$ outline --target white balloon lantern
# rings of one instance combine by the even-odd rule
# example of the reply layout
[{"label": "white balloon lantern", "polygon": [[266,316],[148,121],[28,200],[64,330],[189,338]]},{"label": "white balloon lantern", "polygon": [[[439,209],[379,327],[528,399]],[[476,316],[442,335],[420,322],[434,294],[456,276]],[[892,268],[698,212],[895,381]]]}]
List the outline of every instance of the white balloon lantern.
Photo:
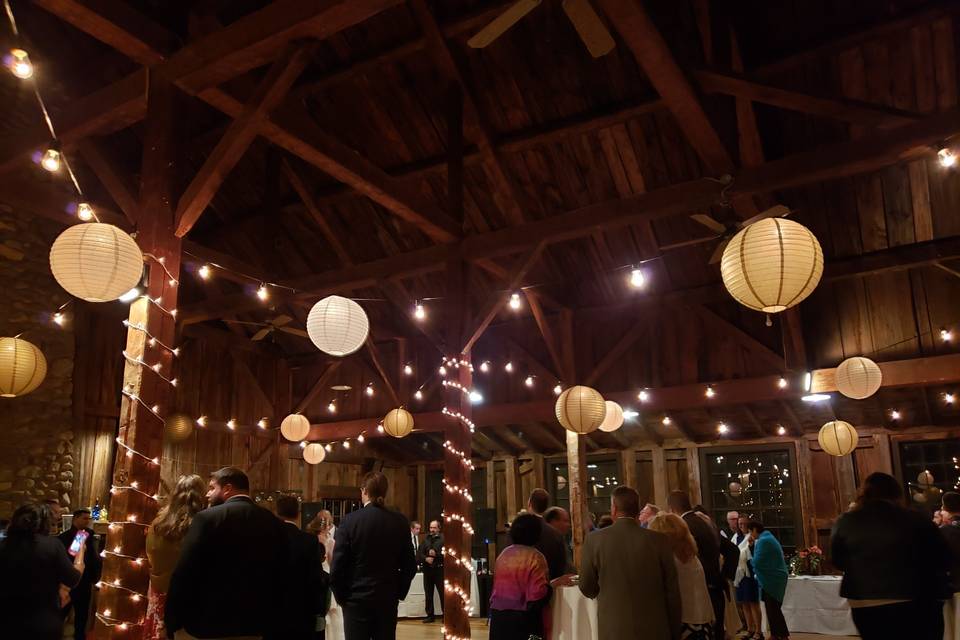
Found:
[{"label": "white balloon lantern", "polygon": [[308,314],[306,326],[309,337],[318,349],[332,356],[345,356],[357,351],[366,341],[369,330],[369,321],[362,307],[354,301],[340,296],[333,295],[325,298],[316,303]]},{"label": "white balloon lantern", "polygon": [[882,383],[882,373],[878,365],[873,361],[864,357],[851,357],[840,363],[835,372],[835,380],[838,391],[844,396],[854,399],[864,399],[871,396],[878,391]]},{"label": "white balloon lantern", "polygon": [[124,231],[112,225],[94,222],[74,225],[68,228],[54,241],[49,254],[50,268],[55,278],[62,288],[74,296],[90,302],[106,302],[116,300],[139,284],[143,270],[143,254],[134,239]]},{"label": "white balloon lantern", "polygon": [[604,432],[613,432],[619,429],[623,425],[624,417],[622,407],[617,403],[613,401],[605,401],[605,416],[602,423],[599,425],[598,429]]},{"label": "white balloon lantern", "polygon": [[406,436],[412,432],[414,425],[414,420],[412,414],[403,408],[396,408],[387,413],[383,420],[383,426],[384,432],[396,438],[401,438]]},{"label": "white balloon lantern", "polygon": [[0,342],[0,397],[15,397],[24,395],[36,389],[44,380],[47,370],[46,360],[40,349],[28,341],[13,337],[1,337]]},{"label": "white balloon lantern", "polygon": [[289,441],[298,442],[303,440],[308,435],[310,428],[310,424],[309,419],[298,413],[286,416],[281,423],[280,430],[282,435]]},{"label": "white balloon lantern", "polygon": [[590,387],[577,385],[566,390],[558,397],[555,407],[556,416],[561,425],[568,430],[583,435],[594,431],[599,428],[605,417],[606,411],[605,401],[600,393]]},{"label": "white balloon lantern", "polygon": [[812,293],[821,278],[824,263],[822,249],[815,236],[804,226],[785,218],[766,218],[743,228],[730,241],[724,250],[721,261],[721,273],[724,285],[730,294],[744,306],[767,313],[778,313],[796,305]]},{"label": "white balloon lantern", "polygon": [[309,443],[303,450],[303,460],[309,464],[318,464],[324,461],[326,452],[322,444],[316,443]]},{"label": "white balloon lantern", "polygon": [[847,455],[856,449],[858,441],[858,435],[855,428],[850,424],[844,421],[839,420],[835,420],[826,423],[821,428],[818,434],[818,441],[821,447],[826,453],[838,457]]}]

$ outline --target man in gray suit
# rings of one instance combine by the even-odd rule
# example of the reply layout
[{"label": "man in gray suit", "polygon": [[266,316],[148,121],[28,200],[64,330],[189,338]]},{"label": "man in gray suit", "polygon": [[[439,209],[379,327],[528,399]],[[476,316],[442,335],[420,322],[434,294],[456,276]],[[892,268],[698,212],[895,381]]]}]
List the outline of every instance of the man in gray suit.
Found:
[{"label": "man in gray suit", "polygon": [[638,493],[632,488],[621,486],[614,490],[611,501],[611,513],[615,524],[587,536],[583,548],[579,587],[586,597],[598,599],[599,640],[623,640],[629,638],[642,638],[650,640],[678,640],[681,632],[681,600],[674,558],[667,538],[662,534],[641,528],[637,520],[640,506]]}]

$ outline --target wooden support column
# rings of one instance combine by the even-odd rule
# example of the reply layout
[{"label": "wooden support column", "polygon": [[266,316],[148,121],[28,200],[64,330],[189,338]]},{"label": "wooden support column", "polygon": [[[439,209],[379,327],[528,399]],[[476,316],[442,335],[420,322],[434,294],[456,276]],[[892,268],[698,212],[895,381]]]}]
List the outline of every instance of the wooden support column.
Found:
[{"label": "wooden support column", "polygon": [[587,514],[585,488],[586,484],[586,449],[585,438],[574,432],[565,429],[567,450],[569,499],[572,530],[574,565],[579,571],[582,548],[585,539]]},{"label": "wooden support column", "polygon": [[[173,354],[159,344],[176,345],[175,317],[160,309],[174,310],[177,305],[177,286],[169,281],[179,278],[181,252],[180,241],[175,235],[172,202],[175,88],[159,74],[151,74],[145,131],[137,241],[143,251],[157,257],[148,259],[148,296],[159,301],[157,305],[143,296],[131,304],[128,318],[131,326],[144,326],[158,341],[151,347],[146,333],[132,328],[128,330],[125,349],[131,359],[159,364],[164,377],[173,378]],[[126,523],[109,531],[106,548],[118,548],[124,556],[145,557],[144,523],[149,523],[156,514],[157,502],[147,497],[160,491],[160,457],[162,450],[163,420],[146,407],[157,405],[161,417],[170,414],[173,388],[152,371],[126,360],[122,382],[127,393],[122,397],[118,441],[127,446],[117,446],[112,481],[115,486],[128,486],[135,481],[143,493],[121,490],[111,497],[109,506],[111,520]],[[150,581],[147,563],[139,565],[119,556],[109,556],[104,560],[103,582],[121,581],[122,586],[145,595]],[[100,614],[109,608],[111,620],[134,623],[144,619],[146,599],[134,602],[126,591],[105,587],[101,593]],[[129,638],[132,632],[99,623],[98,638]],[[142,398],[142,404],[132,397]]]},{"label": "wooden support column", "polygon": [[637,451],[636,447],[629,447],[621,452],[621,456],[622,476],[623,480],[621,484],[631,487],[636,488],[637,482]]},{"label": "wooden support column", "polygon": [[516,516],[520,509],[518,497],[517,481],[518,475],[518,469],[517,460],[514,456],[509,456],[503,460],[505,464],[504,470],[505,474],[505,502],[507,513],[507,517],[510,521]]},{"label": "wooden support column", "polygon": [[665,509],[667,505],[667,497],[669,493],[668,478],[666,468],[665,450],[661,447],[657,446],[651,450],[653,471],[654,503],[662,509]]},{"label": "wooden support column", "polygon": [[686,448],[686,459],[689,488],[689,493],[692,504],[696,505],[702,503],[700,469],[698,449],[695,445]]}]

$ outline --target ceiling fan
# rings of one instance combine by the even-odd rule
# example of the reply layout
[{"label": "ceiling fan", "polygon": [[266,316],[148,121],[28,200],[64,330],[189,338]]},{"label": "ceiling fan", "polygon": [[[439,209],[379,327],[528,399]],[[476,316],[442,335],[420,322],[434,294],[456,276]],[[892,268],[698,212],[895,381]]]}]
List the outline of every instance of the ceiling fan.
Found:
[{"label": "ceiling fan", "polygon": [[254,322],[231,320],[225,320],[225,322],[236,324],[250,325],[262,327],[250,339],[253,341],[259,341],[276,331],[280,331],[306,338],[308,337],[308,333],[304,330],[286,326],[288,324],[293,321],[292,317],[285,315],[279,315],[265,322]]},{"label": "ceiling fan", "polygon": [[[615,46],[614,39],[588,0],[562,0],[563,9],[590,53],[593,57],[598,58],[610,52]],[[473,48],[485,48],[540,4],[542,0],[518,0],[466,42]]]},{"label": "ceiling fan", "polygon": [[710,264],[718,263],[721,259],[725,248],[735,234],[747,226],[764,219],[776,217],[785,217],[793,213],[788,207],[778,204],[746,220],[735,222],[721,223],[708,214],[694,214],[689,217],[718,234],[715,236],[692,242],[682,243],[676,246],[682,246],[719,239],[709,261]]}]

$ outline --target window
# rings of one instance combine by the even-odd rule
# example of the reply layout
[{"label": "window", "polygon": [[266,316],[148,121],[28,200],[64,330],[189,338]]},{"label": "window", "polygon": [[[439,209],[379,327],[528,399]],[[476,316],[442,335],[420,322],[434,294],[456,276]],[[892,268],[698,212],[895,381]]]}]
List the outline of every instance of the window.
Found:
[{"label": "window", "polygon": [[898,449],[900,474],[906,494],[914,506],[931,510],[938,508],[942,492],[960,490],[960,439],[944,439],[940,440],[901,442]]},{"label": "window", "polygon": [[[585,495],[587,499],[587,509],[596,516],[610,513],[610,500],[613,490],[621,484],[619,461],[616,457],[591,458],[588,456],[587,462]],[[568,467],[565,462],[552,462],[549,466],[550,473],[549,484],[553,504],[569,510],[569,490]]]},{"label": "window", "polygon": [[792,551],[800,541],[798,493],[794,471],[796,467],[792,449],[774,446],[759,445],[754,447],[734,448],[701,448],[701,454],[704,506],[720,527],[727,529],[726,514],[730,511],[737,511],[761,522],[776,536],[786,551]]}]

